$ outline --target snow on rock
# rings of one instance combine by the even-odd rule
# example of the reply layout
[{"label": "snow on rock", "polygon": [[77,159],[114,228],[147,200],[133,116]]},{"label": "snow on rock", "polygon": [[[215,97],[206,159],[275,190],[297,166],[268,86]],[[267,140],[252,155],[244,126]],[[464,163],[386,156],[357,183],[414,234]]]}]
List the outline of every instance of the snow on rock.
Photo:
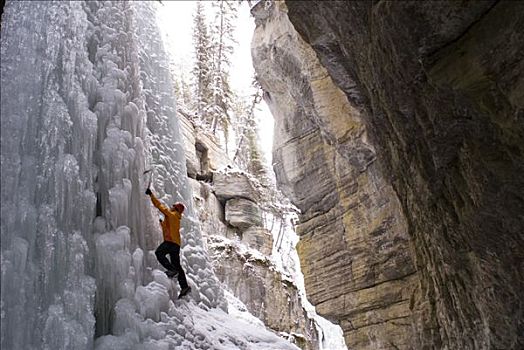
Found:
[{"label": "snow on rock", "polygon": [[[260,185],[260,181],[251,174],[241,171],[233,166],[231,161],[222,150],[222,156],[218,157],[218,161],[208,154],[208,162],[218,164],[219,169],[211,179],[211,184],[204,177],[203,181],[190,180],[198,215],[213,262],[215,271],[218,277],[235,297],[242,301],[242,307],[236,302],[228,308],[236,315],[243,315],[247,312],[260,320],[283,337],[305,349],[317,349],[321,346],[318,335],[321,331],[310,313],[302,306],[306,301],[304,294],[298,288],[291,276],[276,257],[282,257],[278,249],[273,249],[272,230],[284,225],[274,225],[279,219],[272,219],[267,207],[261,208],[267,195],[267,190]],[[186,130],[183,135],[185,147],[196,149],[200,146],[195,135]],[[257,198],[257,203],[247,198]],[[219,147],[214,145],[208,149],[215,149]],[[270,258],[274,251],[278,253]],[[294,267],[297,260],[293,260]],[[186,120],[187,125],[192,124]]]},{"label": "snow on rock", "polygon": [[224,171],[219,171],[213,174],[213,190],[218,199],[222,201],[234,198],[244,198],[255,202],[259,200],[259,195],[254,184],[246,173],[235,171]]},{"label": "snow on rock", "polygon": [[232,315],[236,319],[258,326],[264,327],[264,323],[258,318],[257,318],[250,313],[246,305],[232,293],[226,290],[225,293],[228,303],[228,314]]},{"label": "snow on rock", "polygon": [[[284,276],[276,268],[272,261],[258,250],[250,248],[237,241],[218,236],[208,237],[210,250],[213,254],[215,265],[215,270],[221,281],[244,303],[246,308],[255,316],[262,320],[268,327],[285,335],[291,341],[301,345],[301,349],[314,349],[316,341],[316,331],[314,322],[308,318],[306,312],[302,307],[301,298],[296,287],[293,282]],[[306,334],[301,337],[291,335]]]},{"label": "snow on rock", "polygon": [[[195,212],[175,106],[168,62],[155,21],[156,2],[38,2],[8,1],[4,9],[1,31],[1,233],[1,349],[297,349],[293,345],[261,327],[242,322],[226,314],[227,302],[208,255]],[[176,300],[180,288],[160,270],[153,252],[161,238],[158,216],[144,192],[147,183],[142,175],[145,169],[153,169],[153,189],[166,204],[179,199],[187,205],[182,225],[181,261],[193,290],[187,301]]]},{"label": "snow on rock", "polygon": [[225,218],[227,222],[231,225],[242,229],[246,229],[253,226],[262,226],[262,215],[259,207],[253,201],[242,198],[233,198],[228,200],[225,205]]},{"label": "snow on rock", "polygon": [[230,161],[228,157],[219,145],[214,135],[201,126],[190,120],[191,113],[178,106],[178,110],[180,117],[181,131],[183,135],[186,158],[186,162],[188,170],[188,174],[191,178],[204,177],[209,177],[211,173],[217,171]]},{"label": "snow on rock", "polygon": [[208,235],[218,235],[232,238],[237,236],[236,232],[224,222],[221,218],[224,218],[224,207],[220,202],[215,195],[212,194],[210,185],[206,183],[197,181],[193,179],[189,179],[194,197],[195,204],[198,214],[198,219],[200,223],[202,232]]},{"label": "snow on rock", "polygon": [[242,232],[242,242],[255,249],[259,251],[266,256],[270,256],[272,253],[273,243],[273,239],[271,233],[266,229],[262,227],[250,227],[250,228]]},{"label": "snow on rock", "polygon": [[[155,281],[146,286],[138,288],[134,298],[119,300],[115,308],[115,327],[113,331],[114,335],[107,335],[97,339],[95,346],[97,350],[112,349],[182,349],[268,349],[299,349],[273,333],[267,331],[262,323],[246,312],[239,318],[238,313],[230,315],[218,308],[206,310],[198,306],[192,295],[181,300],[173,300],[170,296],[175,286],[162,272],[154,270],[157,281],[162,279],[162,283]],[[229,294],[228,299],[239,306],[240,302]]]}]

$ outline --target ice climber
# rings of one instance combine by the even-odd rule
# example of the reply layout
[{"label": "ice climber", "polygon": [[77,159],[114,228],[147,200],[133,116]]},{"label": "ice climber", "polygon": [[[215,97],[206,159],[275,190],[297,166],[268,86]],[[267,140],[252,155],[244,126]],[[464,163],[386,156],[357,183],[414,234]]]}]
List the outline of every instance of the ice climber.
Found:
[{"label": "ice climber", "polygon": [[[149,188],[144,192],[150,196],[152,202],[155,207],[160,210],[164,216],[164,220],[160,220],[164,240],[154,252],[160,264],[167,269],[166,274],[169,278],[174,278],[176,275],[181,289],[179,297],[180,298],[189,293],[191,289],[188,285],[184,271],[180,263],[180,250],[181,244],[180,225],[182,214],[185,208],[183,204],[179,202],[175,203],[169,208],[158,200]],[[170,260],[165,256],[170,255]]]}]

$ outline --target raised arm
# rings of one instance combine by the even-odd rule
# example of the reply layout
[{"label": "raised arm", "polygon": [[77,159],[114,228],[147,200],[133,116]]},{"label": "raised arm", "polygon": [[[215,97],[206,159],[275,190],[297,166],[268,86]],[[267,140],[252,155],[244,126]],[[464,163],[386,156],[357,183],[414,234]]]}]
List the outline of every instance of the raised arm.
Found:
[{"label": "raised arm", "polygon": [[154,206],[160,210],[164,215],[169,215],[170,211],[168,207],[158,200],[154,194],[150,190],[145,193],[149,195]]}]

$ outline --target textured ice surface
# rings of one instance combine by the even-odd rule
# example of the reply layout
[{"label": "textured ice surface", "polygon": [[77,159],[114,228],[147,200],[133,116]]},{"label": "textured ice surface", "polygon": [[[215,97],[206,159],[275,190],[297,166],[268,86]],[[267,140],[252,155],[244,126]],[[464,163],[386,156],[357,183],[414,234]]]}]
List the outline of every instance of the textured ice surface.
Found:
[{"label": "textured ice surface", "polygon": [[[2,19],[1,55],[1,349],[291,349],[295,347],[261,327],[240,321],[225,313],[228,303],[211,267],[194,214],[186,171],[167,59],[156,25],[154,9],[158,2],[7,1]],[[188,301],[175,301],[179,288],[160,271],[153,253],[161,238],[157,213],[144,193],[143,170],[153,168],[154,174],[153,189],[166,204],[176,200],[184,201],[187,208],[182,222],[184,243],[181,258],[193,291]]]},{"label": "textured ice surface", "polygon": [[[172,296],[175,291],[175,283],[166,277],[164,273],[158,270],[153,270],[154,280],[149,285],[137,288],[134,298],[119,299],[115,311],[115,318],[117,327],[113,330],[113,334],[98,338],[95,345],[97,350],[128,349],[211,349],[222,350],[239,349],[281,350],[298,348],[274,334],[267,331],[259,320],[249,315],[238,316],[239,311],[229,314],[218,308],[209,309],[203,308],[194,298],[198,292],[193,291],[191,295],[181,300],[173,300]],[[228,298],[239,306],[241,303],[230,295]]]}]

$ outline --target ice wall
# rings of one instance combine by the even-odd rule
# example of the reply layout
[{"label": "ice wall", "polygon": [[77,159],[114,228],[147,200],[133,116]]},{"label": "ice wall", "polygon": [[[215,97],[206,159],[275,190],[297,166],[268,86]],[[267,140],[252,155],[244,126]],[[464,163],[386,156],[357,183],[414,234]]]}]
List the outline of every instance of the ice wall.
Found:
[{"label": "ice wall", "polygon": [[[183,224],[185,243],[182,254],[182,263],[187,269],[190,284],[198,283],[200,291],[192,297],[201,308],[225,307],[224,298],[201,243],[200,231],[194,220],[190,194],[178,128],[167,60],[154,19],[154,2],[9,1],[2,16],[1,53],[1,345],[2,349],[88,349],[95,346],[94,339],[109,334],[118,337],[147,318],[159,319],[159,312],[173,306],[164,297],[177,292],[175,287],[158,283],[158,267],[153,251],[160,240],[157,216],[144,192],[145,186],[140,175],[147,167],[155,170],[154,188],[163,201],[183,200],[188,206]],[[139,344],[148,333],[136,331],[131,341]]]},{"label": "ice wall", "polygon": [[85,49],[88,25],[82,3],[8,2],[5,7],[2,19],[1,48],[1,262],[2,269],[1,286],[1,348],[6,349],[41,348],[42,341],[49,348],[88,348],[92,342],[95,320],[93,314],[95,283],[93,276],[93,262],[88,253],[93,244],[92,224],[95,214],[96,199],[95,182],[97,170],[93,165],[97,140],[97,116],[90,106],[89,96],[96,94],[96,80],[93,67]]},{"label": "ice wall", "polygon": [[[219,287],[217,279],[212,271],[212,265],[204,246],[199,224],[193,205],[193,198],[190,185],[188,181],[185,156],[183,148],[179,121],[176,115],[174,91],[169,70],[168,58],[163,46],[162,40],[155,21],[150,18],[156,18],[152,5],[146,1],[134,4],[140,9],[140,15],[135,17],[143,20],[138,28],[139,42],[141,43],[140,56],[141,81],[143,85],[143,94],[146,100],[145,109],[147,116],[147,129],[150,151],[148,161],[148,167],[153,170],[153,188],[163,199],[165,203],[172,203],[176,201],[183,201],[186,206],[182,223],[183,249],[181,258],[189,280],[198,281],[199,294],[194,296],[204,308],[220,306],[226,308],[223,292]],[[155,215],[154,224],[155,231],[159,229],[158,222]],[[160,238],[160,233],[155,236]]]}]

